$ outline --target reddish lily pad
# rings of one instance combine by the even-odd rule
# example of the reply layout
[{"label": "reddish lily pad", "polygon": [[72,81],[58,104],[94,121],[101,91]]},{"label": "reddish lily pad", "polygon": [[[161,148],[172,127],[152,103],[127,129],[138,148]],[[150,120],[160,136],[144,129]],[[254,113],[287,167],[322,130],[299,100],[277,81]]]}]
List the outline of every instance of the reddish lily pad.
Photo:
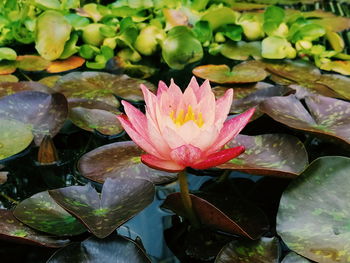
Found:
[{"label": "reddish lily pad", "polygon": [[308,164],[308,156],[303,144],[294,136],[282,134],[266,134],[255,136],[239,135],[233,140],[226,145],[230,148],[243,145],[247,149],[244,153],[228,162],[217,167],[224,169],[240,170],[241,171],[254,174],[278,176],[279,177],[294,177],[301,173],[305,169]]},{"label": "reddish lily pad", "polygon": [[25,124],[32,125],[32,131],[34,135],[35,144],[39,145],[43,137],[49,134],[52,138],[60,130],[68,114],[68,108],[66,99],[62,94],[58,93],[50,94],[34,91],[23,91],[0,99],[0,119],[16,120]]},{"label": "reddish lily pad", "polygon": [[299,255],[294,252],[291,252],[287,254],[284,258],[281,263],[312,263],[311,261]]},{"label": "reddish lily pad", "polygon": [[260,110],[267,114],[272,118],[290,127],[297,129],[311,132],[322,135],[330,136],[349,144],[350,142],[350,103],[345,101],[340,100],[319,95],[312,95],[305,98],[307,109],[303,106],[303,104],[293,95],[285,97],[274,97],[266,100],[260,104]]},{"label": "reddish lily pad", "polygon": [[259,240],[255,241],[233,241],[229,243],[221,250],[216,259],[214,263],[222,263],[243,262],[266,263],[278,263],[280,255],[280,248],[279,241],[276,237],[270,238],[264,237]]},{"label": "reddish lily pad", "polygon": [[14,120],[0,119],[0,161],[7,158],[12,156],[22,151],[28,147],[31,143],[34,137],[32,133],[32,128],[30,125]]},{"label": "reddish lily pad", "polygon": [[231,83],[248,83],[261,81],[265,79],[268,74],[260,64],[260,63],[254,61],[250,62],[245,62],[233,67],[232,71],[227,65],[209,65],[199,66],[193,69],[193,74],[198,77],[209,80],[213,82],[222,84]]},{"label": "reddish lily pad", "polygon": [[117,96],[130,101],[143,101],[143,96],[140,88],[140,84],[145,84],[146,86],[154,91],[155,89],[154,85],[146,81],[138,79],[131,78],[125,75],[117,75],[100,72],[72,72],[59,79],[56,83],[56,90],[64,94],[68,98],[74,98],[97,99],[113,106],[119,105],[114,96]]},{"label": "reddish lily pad", "polygon": [[142,248],[136,243],[128,238],[121,236],[111,236],[102,240],[94,237],[88,239],[80,243],[73,243],[58,251],[46,262],[49,263],[60,263],[64,262],[75,263],[81,263],[84,259],[83,263],[108,262],[117,262],[124,263],[122,262],[139,263],[151,263],[150,259],[146,255]]},{"label": "reddish lily pad", "polygon": [[261,43],[260,41],[256,41],[250,42],[238,41],[240,42],[231,42],[223,44],[220,49],[220,53],[224,56],[231,59],[236,60],[246,60],[250,57],[258,58],[261,57]]},{"label": "reddish lily pad", "polygon": [[31,81],[22,81],[20,82],[8,82],[0,83],[0,97],[2,97],[17,93],[23,91],[36,91],[48,93],[52,93],[52,90],[51,90],[46,86],[40,83]]},{"label": "reddish lily pad", "polygon": [[319,80],[317,82],[321,84],[323,84],[327,86],[331,89],[335,91],[339,94],[346,99],[350,100],[350,88],[349,90],[350,84],[350,78],[348,77],[337,74],[323,74]]},{"label": "reddish lily pad", "polygon": [[40,56],[30,55],[27,55],[23,56],[18,56],[16,60],[16,65],[18,69],[21,69],[27,71],[41,71],[46,69],[50,66],[51,62],[47,60]]},{"label": "reddish lily pad", "polygon": [[123,131],[122,127],[116,116],[121,113],[116,108],[112,106],[99,101],[94,100],[78,99],[71,99],[68,104],[69,106],[69,119],[77,126],[85,130],[90,131],[97,131],[103,134],[108,135],[113,135],[118,134]]},{"label": "reddish lily pad", "polygon": [[16,63],[15,61],[0,61],[0,75],[4,75],[11,74],[15,72],[17,68]]},{"label": "reddish lily pad", "polygon": [[[229,233],[243,236],[253,240],[260,238],[264,232],[266,232],[268,228],[268,223],[266,217],[259,209],[243,200],[240,200],[234,197],[230,198],[227,196],[221,196],[212,194],[198,193],[196,195],[190,194],[194,211],[197,216],[199,221],[204,225],[214,229],[223,231]],[[173,193],[168,195],[161,208],[169,209],[181,216],[186,216],[186,211],[184,207],[180,193]]]},{"label": "reddish lily pad", "polygon": [[93,234],[100,238],[104,238],[111,234],[114,230],[148,206],[153,200],[155,191],[153,183],[143,179],[123,178],[114,178],[116,179],[107,178],[104,183],[101,195],[101,197],[91,185],[79,186],[72,186],[48,191],[52,198],[65,209],[80,219]]},{"label": "reddish lily pad", "polygon": [[64,239],[58,239],[57,237],[49,236],[48,235],[34,230],[26,226],[19,221],[13,216],[12,211],[0,209],[0,239],[8,241],[12,241],[17,243],[21,243],[41,246],[53,248],[57,248],[62,247],[68,244],[70,240]]},{"label": "reddish lily pad", "polygon": [[85,227],[73,216],[71,215],[62,208],[52,199],[47,191],[36,194],[18,204],[13,212],[14,216],[23,223],[37,230],[59,236],[71,236],[80,234],[86,231]]},{"label": "reddish lily pad", "polygon": [[78,168],[84,177],[97,182],[102,183],[109,177],[114,178],[122,177],[146,179],[151,181],[156,184],[160,184],[173,181],[177,178],[177,174],[160,171],[150,168],[142,163],[140,157],[145,152],[132,141],[127,141],[125,142],[118,142],[102,146],[91,151],[82,156],[78,163]]},{"label": "reddish lily pad", "polygon": [[350,158],[335,156],[327,156],[316,160],[295,180],[290,184],[283,194],[281,199],[277,217],[277,231],[288,247],[297,253],[311,260],[322,263],[348,262],[350,255],[350,247],[349,238],[350,234],[349,225],[350,211],[349,207],[350,201],[350,194],[349,190],[350,184]]},{"label": "reddish lily pad", "polygon": [[58,73],[62,72],[67,71],[81,67],[85,62],[85,59],[82,58],[77,56],[71,56],[70,58],[63,60],[59,60],[51,62],[52,63],[48,66],[47,71],[50,73]]}]

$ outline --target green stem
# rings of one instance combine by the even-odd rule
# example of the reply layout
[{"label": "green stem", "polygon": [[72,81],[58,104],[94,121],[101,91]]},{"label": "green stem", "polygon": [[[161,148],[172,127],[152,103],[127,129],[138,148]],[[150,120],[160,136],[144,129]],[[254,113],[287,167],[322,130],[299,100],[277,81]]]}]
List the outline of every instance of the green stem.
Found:
[{"label": "green stem", "polygon": [[190,198],[189,192],[186,174],[185,170],[182,171],[178,173],[178,179],[180,187],[180,191],[183,204],[184,205],[186,214],[192,226],[198,228],[200,224],[198,219],[193,209],[191,197]]},{"label": "green stem", "polygon": [[217,179],[216,183],[221,183],[225,182],[228,178],[231,172],[231,170],[225,170],[221,176]]}]

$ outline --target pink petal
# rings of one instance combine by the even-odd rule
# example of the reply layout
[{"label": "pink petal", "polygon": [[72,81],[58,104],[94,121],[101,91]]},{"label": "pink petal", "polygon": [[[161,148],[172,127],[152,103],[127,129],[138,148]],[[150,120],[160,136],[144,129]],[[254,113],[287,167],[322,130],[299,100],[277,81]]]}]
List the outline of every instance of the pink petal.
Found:
[{"label": "pink petal", "polygon": [[209,95],[207,94],[213,94],[209,80],[205,80],[203,84],[201,85],[198,93],[197,96],[198,99],[202,99],[204,97]]},{"label": "pink petal", "polygon": [[178,127],[177,126],[176,132],[183,140],[186,144],[190,144],[194,138],[195,138],[200,134],[201,130],[196,123],[195,123],[191,120],[189,121],[188,121],[182,125]]},{"label": "pink petal", "polygon": [[201,129],[201,130],[198,136],[195,137],[191,142],[192,145],[197,147],[201,149],[203,151],[207,151],[207,150],[213,143],[217,137],[219,133],[218,129],[213,125],[209,126],[204,129]]},{"label": "pink petal", "polygon": [[124,107],[125,112],[128,117],[129,121],[131,122],[133,127],[138,133],[143,134],[147,134],[147,120],[145,115],[139,110],[133,106],[128,102],[123,100],[122,103],[122,104]]},{"label": "pink petal", "polygon": [[197,147],[194,146],[190,144],[186,144],[179,147],[175,149],[174,148],[170,154],[170,155],[173,161],[174,161],[178,164],[186,167],[190,166],[195,163],[200,159],[202,155],[202,151]]},{"label": "pink petal", "polygon": [[204,121],[204,125],[207,125],[212,126],[215,120],[215,111],[216,105],[214,93],[210,91],[206,96],[203,96],[199,102],[198,107],[198,112],[201,112]]},{"label": "pink petal", "polygon": [[178,164],[170,160],[166,160],[160,159],[155,156],[148,154],[143,154],[145,155],[141,155],[141,161],[148,166],[155,169],[162,170],[169,172],[177,172],[181,171],[185,169],[185,167]]},{"label": "pink petal", "polygon": [[229,89],[225,92],[224,96],[220,97],[216,102],[215,115],[215,119],[216,125],[221,126],[221,124],[226,120],[228,113],[229,115],[230,108],[232,104],[233,96],[233,89]]},{"label": "pink petal", "polygon": [[187,89],[191,88],[195,94],[198,101],[199,101],[200,97],[200,88],[198,83],[195,77],[193,76],[191,79],[191,80],[187,88]]},{"label": "pink petal", "polygon": [[137,132],[134,128],[132,124],[128,119],[126,115],[122,114],[117,116],[117,118],[120,122],[123,127],[132,140],[146,152],[159,157],[161,156],[151,143],[149,142],[148,138],[141,134]]},{"label": "pink petal", "polygon": [[166,84],[162,81],[159,81],[157,92],[157,97],[160,97],[163,92],[167,92],[168,88]]},{"label": "pink petal", "polygon": [[174,149],[181,146],[182,145],[186,144],[186,143],[179,135],[176,131],[171,128],[167,126],[167,127],[164,128],[162,132],[162,136],[165,140],[171,149]]},{"label": "pink petal", "polygon": [[143,93],[144,99],[146,104],[146,108],[148,111],[150,115],[154,120],[155,118],[155,112],[154,105],[156,105],[157,99],[157,97],[150,91],[148,89],[145,85],[141,84],[140,86]]},{"label": "pink petal", "polygon": [[191,165],[192,168],[199,169],[206,169],[212,167],[214,167],[227,162],[243,153],[245,149],[244,146],[239,146],[233,148],[225,149],[221,151],[214,153],[208,156],[205,160],[195,164]]},{"label": "pink petal", "polygon": [[217,151],[222,148],[222,146],[235,137],[246,125],[249,121],[253,114],[254,114],[255,108],[251,108],[245,112],[225,122],[223,127],[222,128],[218,137],[214,143],[212,148],[209,149],[210,153],[216,152]]},{"label": "pink petal", "polygon": [[170,157],[169,153],[170,153],[171,150],[168,144],[163,137],[159,130],[159,129],[153,121],[152,119],[148,119],[147,125],[148,131],[148,136],[151,143],[157,150],[161,155],[162,158],[169,159]]}]

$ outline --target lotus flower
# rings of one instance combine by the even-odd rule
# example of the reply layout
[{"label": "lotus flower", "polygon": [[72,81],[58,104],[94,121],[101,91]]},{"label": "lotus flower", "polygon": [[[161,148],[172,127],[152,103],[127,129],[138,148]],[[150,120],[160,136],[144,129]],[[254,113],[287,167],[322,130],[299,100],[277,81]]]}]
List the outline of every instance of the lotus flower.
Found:
[{"label": "lotus flower", "polygon": [[254,112],[254,108],[226,121],[233,99],[233,90],[229,88],[222,97],[216,100],[207,79],[200,87],[194,77],[193,77],[184,94],[172,79],[169,89],[163,81],[159,82],[158,90],[156,95],[149,91],[146,86],[141,85],[146,104],[146,115],[126,101],[122,101],[126,115],[119,115],[118,118],[124,128],[133,141],[147,153],[141,156],[142,162],[153,168],[173,172],[181,171],[188,167],[199,169],[206,169],[226,162],[236,157],[246,149],[242,146],[226,149],[222,149],[224,145],[235,137],[246,125]]}]

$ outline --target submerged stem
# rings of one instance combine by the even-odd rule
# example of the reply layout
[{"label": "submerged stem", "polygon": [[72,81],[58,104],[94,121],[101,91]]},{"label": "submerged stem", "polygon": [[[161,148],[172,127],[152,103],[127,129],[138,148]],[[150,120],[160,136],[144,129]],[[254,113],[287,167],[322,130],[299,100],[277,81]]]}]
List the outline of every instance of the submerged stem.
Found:
[{"label": "submerged stem", "polygon": [[189,194],[188,184],[185,170],[179,172],[178,177],[178,179],[180,187],[180,191],[183,204],[185,208],[186,214],[190,222],[193,227],[199,227],[199,222],[197,217],[193,209],[192,202],[191,198]]}]

